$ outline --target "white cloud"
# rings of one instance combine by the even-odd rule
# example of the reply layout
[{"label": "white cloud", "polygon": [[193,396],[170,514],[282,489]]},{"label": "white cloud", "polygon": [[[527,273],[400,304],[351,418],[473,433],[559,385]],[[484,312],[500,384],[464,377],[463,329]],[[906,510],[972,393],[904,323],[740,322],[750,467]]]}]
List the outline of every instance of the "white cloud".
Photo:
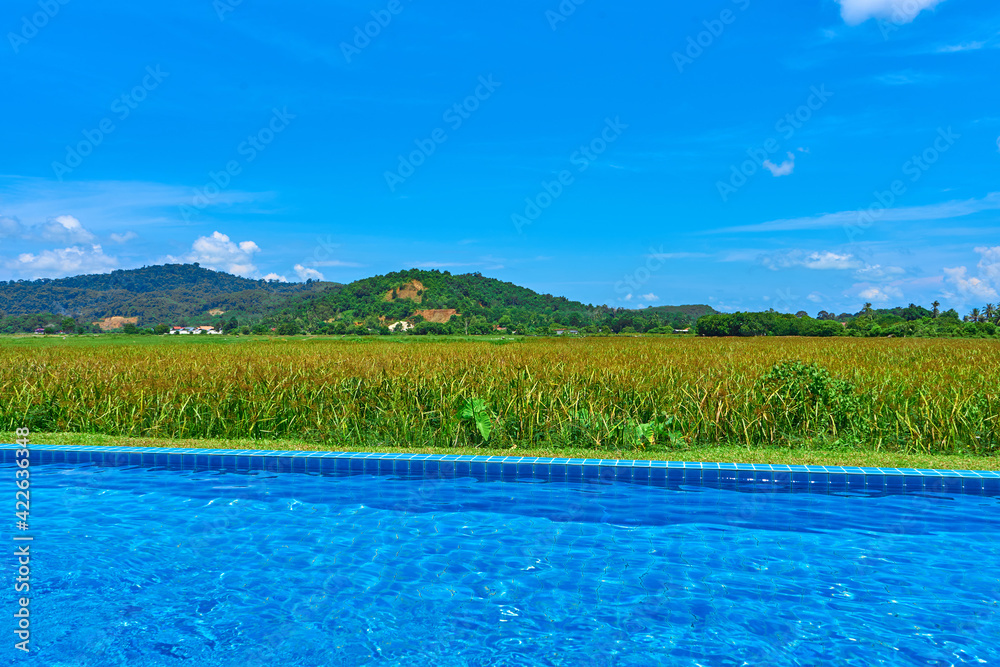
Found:
[{"label": "white cloud", "polygon": [[70,215],[62,215],[48,220],[39,226],[39,235],[43,240],[59,243],[90,243],[97,238],[84,228],[78,219]]},{"label": "white cloud", "polygon": [[620,299],[619,300],[627,301],[632,301],[633,296],[631,293],[630,293]]},{"label": "white cloud", "polygon": [[773,176],[778,177],[789,175],[793,173],[795,164],[795,156],[792,152],[788,152],[787,155],[788,159],[777,165],[769,160],[765,160],[762,164],[765,168],[769,170]]},{"label": "white cloud", "polygon": [[653,293],[649,293],[639,296],[644,300],[654,302],[659,301],[659,297],[658,297]]},{"label": "white cloud", "polygon": [[901,299],[903,295],[898,288],[890,286],[884,286],[882,287],[870,287],[859,292],[860,297],[872,302],[884,303],[892,299]]},{"label": "white cloud", "polygon": [[825,297],[821,293],[815,292],[811,292],[807,297],[807,299],[814,303],[820,303],[824,301]]},{"label": "white cloud", "polygon": [[199,237],[193,244],[192,252],[180,258],[168,256],[166,262],[183,262],[192,263],[196,262],[208,268],[250,278],[257,276],[258,270],[254,262],[254,255],[261,251],[258,245],[252,241],[244,241],[237,244],[231,241],[229,236],[216,231],[210,236]]},{"label": "white cloud", "polygon": [[1000,246],[995,247],[978,247],[974,249],[981,257],[977,265],[978,276],[969,276],[967,267],[944,268],[945,281],[951,284],[962,299],[970,300],[997,299],[1000,286]]},{"label": "white cloud", "polygon": [[295,264],[294,269],[300,280],[304,281],[309,279],[323,281],[324,277],[322,273],[314,269],[305,267],[301,264]]},{"label": "white cloud", "polygon": [[829,251],[806,253],[800,250],[794,250],[781,253],[775,253],[764,257],[760,260],[766,267],[775,270],[786,268],[795,268],[799,267],[814,270],[846,270],[862,268],[863,263],[851,254],[840,254]]},{"label": "white cloud", "polygon": [[275,281],[285,283],[289,282],[286,277],[272,272],[262,277],[266,281]]},{"label": "white cloud", "polygon": [[64,249],[46,250],[39,253],[21,253],[15,261],[6,262],[7,268],[29,278],[60,277],[64,276],[108,272],[119,267],[119,263],[116,258],[106,255],[100,245],[93,245],[89,247],[81,246],[68,247]]},{"label": "white cloud", "polygon": [[844,270],[858,267],[859,262],[852,254],[839,254],[828,251],[811,253],[802,264],[805,268],[817,270]]},{"label": "white cloud", "polygon": [[34,224],[23,225],[17,217],[0,216],[0,238],[16,238],[24,240],[41,240],[55,243],[78,244],[89,244],[96,240],[96,236],[84,228],[76,217],[69,215],[62,215]]},{"label": "white cloud", "polygon": [[113,242],[121,244],[125,243],[136,238],[138,238],[138,234],[132,231],[129,231],[123,234],[113,233],[110,236],[110,238]]},{"label": "white cloud", "polygon": [[898,25],[905,24],[913,21],[920,12],[926,9],[931,9],[944,0],[838,0],[841,5],[841,16],[848,25],[857,25],[871,18],[879,18],[889,20]]}]

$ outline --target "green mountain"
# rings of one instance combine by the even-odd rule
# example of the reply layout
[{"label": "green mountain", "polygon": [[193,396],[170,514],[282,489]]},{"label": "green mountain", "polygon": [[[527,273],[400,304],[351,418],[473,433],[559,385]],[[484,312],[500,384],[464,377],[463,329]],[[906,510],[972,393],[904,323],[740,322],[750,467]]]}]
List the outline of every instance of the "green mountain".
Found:
[{"label": "green mountain", "polygon": [[412,269],[364,279],[302,299],[274,316],[275,323],[293,323],[300,329],[338,333],[346,331],[377,330],[401,321],[417,324],[417,333],[485,333],[495,331],[497,327],[520,332],[536,332],[560,327],[584,329],[590,327],[618,332],[629,327],[640,332],[660,327],[689,326],[697,315],[716,312],[708,306],[685,306],[638,311],[597,306],[537,292],[514,284],[486,277],[479,273],[453,275],[449,272]]},{"label": "green mountain", "polygon": [[696,304],[692,305],[668,306],[651,306],[638,312],[647,314],[670,315],[680,314],[688,317],[695,321],[702,316],[719,313],[715,309],[710,306],[702,304]]},{"label": "green mountain", "polygon": [[210,315],[208,311],[223,311],[227,319],[258,319],[288,305],[296,296],[315,294],[337,286],[334,282],[284,283],[253,280],[202,268],[197,264],[169,264],[130,270],[119,270],[107,274],[87,275],[51,280],[0,282],[0,331],[19,330],[14,322],[23,322],[25,317],[48,315],[48,319],[70,317],[81,323],[90,323],[117,316],[129,318],[136,317],[140,326],[150,326],[161,323],[176,325],[218,318],[218,314]]},{"label": "green mountain", "polygon": [[[559,329],[641,332],[689,327],[700,315],[716,312],[708,306],[675,306],[648,308],[641,311],[592,305],[535,291],[477,273],[453,275],[447,271],[407,270],[363,279],[344,285],[329,282],[283,283],[247,279],[193,265],[174,264],[52,280],[0,282],[0,333],[30,332],[37,328],[95,330],[93,324],[109,318],[136,318],[139,329],[159,325],[225,324],[230,328],[247,326],[260,334],[276,329],[285,333],[388,333],[388,327],[403,320],[414,333],[489,333],[499,330],[541,333]],[[115,327],[126,323],[117,319]]]}]

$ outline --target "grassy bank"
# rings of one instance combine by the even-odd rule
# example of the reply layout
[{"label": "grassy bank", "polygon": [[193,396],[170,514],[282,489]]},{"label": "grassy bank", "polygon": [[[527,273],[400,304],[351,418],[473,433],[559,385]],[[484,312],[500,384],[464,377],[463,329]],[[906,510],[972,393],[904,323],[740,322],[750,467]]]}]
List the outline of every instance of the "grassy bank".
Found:
[{"label": "grassy bank", "polygon": [[[710,445],[681,449],[635,449],[601,453],[603,457],[630,460],[634,459],[771,464],[925,468],[963,470],[1000,470],[1000,457],[962,454],[912,454],[865,451],[854,448],[814,445],[786,449],[757,447]],[[170,447],[225,449],[258,449],[288,451],[330,451],[325,447],[302,440],[192,439],[182,440],[67,433],[33,433],[31,439],[36,444],[89,446]],[[342,448],[337,451],[361,451],[381,453],[411,453],[492,456],[527,456],[573,458],[595,458],[595,451],[588,449],[538,449],[475,447],[404,447]],[[14,433],[0,433],[0,440],[13,443]]]}]

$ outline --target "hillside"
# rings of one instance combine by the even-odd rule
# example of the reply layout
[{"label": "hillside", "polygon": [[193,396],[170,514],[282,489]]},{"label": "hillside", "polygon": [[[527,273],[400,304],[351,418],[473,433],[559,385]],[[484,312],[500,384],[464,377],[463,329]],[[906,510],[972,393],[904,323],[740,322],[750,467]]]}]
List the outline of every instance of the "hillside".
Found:
[{"label": "hillside", "polygon": [[716,312],[707,306],[673,306],[648,308],[641,311],[586,304],[473,273],[454,275],[446,271],[407,270],[362,279],[346,285],[325,282],[283,283],[252,280],[191,265],[174,264],[52,280],[0,282],[0,333],[30,332],[39,327],[54,330],[71,328],[84,331],[113,330],[130,323],[145,329],[156,325],[215,324],[224,322],[229,326],[248,326],[262,334],[279,328],[282,332],[348,333],[388,333],[388,327],[401,321],[407,324],[396,327],[419,333],[490,333],[499,330],[540,334],[559,329],[624,332],[688,327],[702,314]]},{"label": "hillside", "polygon": [[695,320],[703,316],[719,313],[709,305],[699,304],[691,305],[669,306],[651,306],[639,311],[646,314],[671,315],[683,315]]},{"label": "hillside", "polygon": [[248,279],[203,268],[196,264],[173,264],[51,280],[0,282],[0,316],[7,320],[1,330],[9,329],[15,316],[34,316],[47,313],[60,318],[71,317],[83,324],[114,317],[137,318],[139,326],[150,326],[160,323],[177,324],[200,318],[216,319],[224,313],[226,318],[259,319],[287,305],[297,296],[319,293],[338,286],[333,283],[282,283]]},{"label": "hillside", "polygon": [[495,331],[497,327],[522,333],[545,331],[557,327],[592,328],[618,331],[628,328],[641,331],[663,326],[687,326],[694,320],[682,309],[695,308],[699,313],[714,312],[706,306],[678,307],[676,311],[660,310],[638,311],[597,306],[547,294],[540,294],[527,288],[474,273],[457,275],[445,272],[412,269],[364,279],[343,286],[339,289],[303,298],[275,316],[274,323],[294,322],[300,329],[335,332],[381,329],[401,320],[416,325],[418,333],[483,333]]}]

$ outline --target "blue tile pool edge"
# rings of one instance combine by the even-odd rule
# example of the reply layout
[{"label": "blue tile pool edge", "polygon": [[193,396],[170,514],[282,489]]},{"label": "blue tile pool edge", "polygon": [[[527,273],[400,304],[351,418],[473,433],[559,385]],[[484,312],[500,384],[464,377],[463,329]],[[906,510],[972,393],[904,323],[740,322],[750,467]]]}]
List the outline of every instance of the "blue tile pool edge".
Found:
[{"label": "blue tile pool edge", "polygon": [[[934,492],[1000,496],[1000,472],[988,471],[728,463],[606,459],[573,459],[538,457],[486,456],[342,452],[74,446],[37,444],[29,446],[31,464],[62,463],[94,463],[100,465],[157,467],[180,470],[213,469],[243,472],[258,470],[281,472],[469,477],[502,480],[625,482],[659,485],[692,485],[743,490],[788,490],[792,491],[914,493]],[[18,445],[0,443],[0,462],[13,463]]]}]

